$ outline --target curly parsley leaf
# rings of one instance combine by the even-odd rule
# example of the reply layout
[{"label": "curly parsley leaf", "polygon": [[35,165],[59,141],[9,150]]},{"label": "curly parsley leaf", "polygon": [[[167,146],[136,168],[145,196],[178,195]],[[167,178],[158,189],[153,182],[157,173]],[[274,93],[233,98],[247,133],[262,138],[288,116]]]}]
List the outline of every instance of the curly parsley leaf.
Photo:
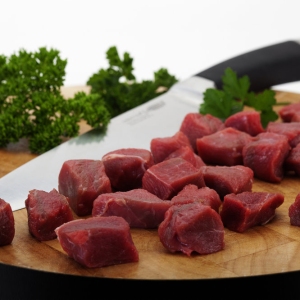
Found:
[{"label": "curly parsley leaf", "polygon": [[177,80],[174,76],[170,75],[166,69],[161,69],[154,73],[154,80],[137,82],[133,73],[133,59],[128,53],[124,53],[122,59],[119,55],[116,47],[109,48],[106,54],[109,65],[108,69],[101,69],[89,79],[88,83],[93,91],[89,94],[82,92],[75,94],[73,98],[65,99],[60,92],[65,78],[65,68],[68,61],[61,58],[59,51],[42,47],[36,52],[28,52],[23,49],[9,57],[0,55],[0,147],[5,147],[10,143],[18,142],[20,138],[28,138],[31,152],[39,154],[47,151],[57,146],[64,141],[79,134],[79,121],[84,120],[93,128],[98,128],[105,131],[112,117],[116,116],[157,96],[174,84]]},{"label": "curly parsley leaf", "polygon": [[265,128],[270,121],[274,121],[278,119],[278,114],[273,110],[273,106],[276,105],[275,92],[271,90],[264,90],[263,92],[255,94],[255,93],[249,91],[250,83],[248,76],[245,76],[238,78],[235,72],[231,68],[227,68],[222,77],[223,86],[221,90],[209,88],[204,93],[203,103],[199,106],[199,112],[202,114],[210,114],[224,120],[231,115],[244,109],[244,106],[249,106],[260,112],[262,124]]},{"label": "curly parsley leaf", "polygon": [[116,116],[148,101],[158,96],[168,90],[172,85],[178,81],[173,75],[170,75],[166,68],[162,68],[155,72],[153,80],[144,80],[140,82],[137,81],[133,73],[133,60],[129,54],[126,51],[121,58],[115,46],[112,46],[106,53],[106,57],[109,63],[109,67],[106,69],[101,69],[90,77],[87,82],[87,85],[91,86],[91,94],[99,94],[104,100],[105,104],[109,111],[112,117]]}]

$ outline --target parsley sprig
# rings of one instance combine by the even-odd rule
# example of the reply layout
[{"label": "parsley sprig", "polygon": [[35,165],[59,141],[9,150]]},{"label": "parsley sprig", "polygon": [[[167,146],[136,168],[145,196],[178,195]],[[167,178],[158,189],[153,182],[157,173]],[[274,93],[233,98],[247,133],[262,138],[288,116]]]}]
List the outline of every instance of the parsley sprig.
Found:
[{"label": "parsley sprig", "polygon": [[62,59],[58,50],[43,47],[35,52],[28,52],[23,49],[9,57],[0,54],[0,147],[5,147],[10,143],[18,142],[22,138],[28,138],[30,151],[38,154],[48,151],[66,140],[79,134],[79,121],[84,120],[93,128],[98,128],[105,131],[112,117],[152,99],[165,91],[177,81],[175,77],[169,74],[166,69],[161,69],[154,73],[154,80],[137,82],[133,73],[133,58],[126,52],[121,60],[116,47],[109,48],[106,54],[109,65],[108,69],[101,69],[88,80],[87,84],[91,86],[91,93],[87,94],[83,92],[76,93],[73,98],[65,99],[61,93],[61,88],[64,83],[67,60]]},{"label": "parsley sprig", "polygon": [[248,76],[244,76],[239,79],[236,74],[231,68],[227,68],[222,77],[223,87],[222,85],[222,90],[211,88],[207,89],[204,93],[204,102],[200,105],[199,112],[202,114],[210,114],[223,120],[235,113],[243,110],[245,106],[251,107],[260,112],[262,124],[265,128],[270,121],[274,121],[278,119],[278,114],[273,110],[273,106],[276,105],[275,92],[272,90],[267,89],[260,93],[256,93],[249,91],[250,87],[250,81]]}]

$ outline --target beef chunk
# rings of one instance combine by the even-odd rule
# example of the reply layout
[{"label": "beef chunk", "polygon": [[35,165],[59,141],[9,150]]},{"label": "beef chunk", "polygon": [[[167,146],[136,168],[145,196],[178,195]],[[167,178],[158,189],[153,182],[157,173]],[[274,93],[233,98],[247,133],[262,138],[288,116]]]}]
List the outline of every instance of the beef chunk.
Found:
[{"label": "beef chunk", "polygon": [[203,161],[201,157],[194,152],[193,149],[188,146],[184,146],[173,152],[164,160],[177,157],[180,157],[191,163],[194,167],[199,168],[205,165],[206,165]]},{"label": "beef chunk", "polygon": [[283,122],[293,122],[297,120],[300,113],[300,103],[291,103],[293,104],[286,105],[282,107],[279,111],[279,115],[281,118]]},{"label": "beef chunk", "polygon": [[138,252],[133,242],[129,225],[123,218],[115,216],[111,216],[109,217],[92,217],[85,219],[71,221],[62,225],[55,230],[59,241],[63,249],[69,256],[82,265],[89,268],[93,268],[126,263],[133,262],[137,262],[139,258]]},{"label": "beef chunk", "polygon": [[228,194],[233,193],[237,194],[246,191],[251,191],[253,183],[253,172],[250,168],[240,165],[235,166],[205,166],[200,168],[202,179],[203,185],[215,190],[219,195],[221,200],[223,200],[224,196]]},{"label": "beef chunk", "polygon": [[158,163],[163,161],[168,156],[173,152],[177,150],[182,147],[187,146],[191,148],[192,148],[188,138],[187,137],[183,132],[179,131],[177,133],[170,137],[161,137],[153,138],[150,143],[150,147],[152,155],[153,155],[154,163]]},{"label": "beef chunk", "polygon": [[111,185],[114,190],[119,191],[127,191],[133,189],[142,187],[142,178],[146,169],[147,169],[154,164],[152,155],[150,151],[145,149],[126,148],[112,151],[106,154],[102,157],[102,161],[104,165],[106,174],[110,180]]},{"label": "beef chunk", "polygon": [[213,208],[216,212],[219,212],[219,209],[222,203],[218,194],[216,191],[208,187],[205,187],[199,188],[195,185],[191,184],[188,184],[175,196],[170,200],[174,204],[185,204],[190,203],[196,201],[200,202],[201,204],[208,205]]},{"label": "beef chunk", "polygon": [[173,205],[166,213],[164,221],[159,225],[158,232],[160,240],[166,249],[172,253],[180,251],[189,256],[195,251],[200,254],[207,254],[216,252],[222,250],[224,247],[224,227],[219,214],[208,205],[204,205],[198,202],[194,202],[189,204],[179,205]]},{"label": "beef chunk", "polygon": [[3,246],[11,244],[14,238],[15,234],[15,228],[14,217],[10,204],[3,199],[0,198],[0,246]]},{"label": "beef chunk", "polygon": [[61,225],[74,219],[72,212],[66,197],[60,193],[55,189],[49,192],[34,189],[30,191],[26,200],[25,201],[26,211],[27,209],[29,231],[37,240],[41,241],[45,241],[55,239],[56,237],[55,229]]},{"label": "beef chunk", "polygon": [[74,212],[79,216],[85,216],[91,214],[92,210],[93,202],[98,195],[105,193],[112,192],[110,181],[105,172],[105,168],[103,163],[101,160],[79,159],[75,159],[73,160],[69,160],[64,162],[59,174],[59,183],[58,188],[60,193],[66,196],[69,200],[70,205]]},{"label": "beef chunk", "polygon": [[197,151],[196,142],[197,138],[200,138],[204,136],[209,135],[215,132],[224,128],[224,123],[220,119],[209,114],[203,115],[199,113],[188,113],[184,118],[181,124],[180,129],[188,138],[195,152]]},{"label": "beef chunk", "polygon": [[230,127],[234,128],[243,132],[245,132],[252,136],[256,136],[256,135],[265,131],[263,127],[261,122],[260,113],[256,111],[242,111],[234,114],[230,116],[224,121],[225,127]]},{"label": "beef chunk", "polygon": [[300,145],[299,143],[296,147],[292,148],[287,157],[284,163],[284,169],[287,171],[293,171],[298,176],[300,176]]},{"label": "beef chunk", "polygon": [[300,226],[300,192],[296,197],[294,202],[289,206],[288,214],[290,218],[290,224],[296,226]]},{"label": "beef chunk", "polygon": [[287,138],[283,135],[269,132],[265,132],[260,134],[255,137],[253,141],[247,144],[243,149],[243,157],[244,165],[252,169],[255,177],[264,181],[278,183],[283,179],[284,172],[283,167],[284,162],[288,155],[290,150],[290,147]]},{"label": "beef chunk", "polygon": [[242,150],[244,146],[252,140],[252,138],[249,134],[230,127],[224,129],[210,135],[205,136],[201,138],[197,139],[196,143],[197,147],[197,151],[199,155],[206,164],[215,165],[223,165],[227,166],[242,165],[243,161]]},{"label": "beef chunk", "polygon": [[300,141],[300,126],[299,122],[279,123],[281,122],[269,122],[267,128],[266,127],[267,132],[270,132],[280,134],[286,136],[291,147],[295,147]]},{"label": "beef chunk", "polygon": [[142,180],[143,188],[163,200],[170,199],[178,193],[185,185],[190,184],[194,184],[200,187],[201,181],[200,175],[201,173],[199,168],[195,168],[192,164],[182,158],[178,157],[166,160],[152,166],[146,171]]},{"label": "beef chunk", "polygon": [[165,211],[173,204],[169,201],[163,200],[143,189],[134,189],[134,190],[123,192],[108,193],[100,195],[95,200],[93,205],[92,216],[111,216],[113,215],[123,217],[129,224],[133,228],[157,228],[164,218]]},{"label": "beef chunk", "polygon": [[220,213],[224,226],[233,231],[239,232],[241,233],[254,226],[263,225],[270,221],[275,215],[275,211],[284,201],[284,196],[279,193],[255,192],[245,192],[238,194],[227,194],[224,198],[222,209]]}]

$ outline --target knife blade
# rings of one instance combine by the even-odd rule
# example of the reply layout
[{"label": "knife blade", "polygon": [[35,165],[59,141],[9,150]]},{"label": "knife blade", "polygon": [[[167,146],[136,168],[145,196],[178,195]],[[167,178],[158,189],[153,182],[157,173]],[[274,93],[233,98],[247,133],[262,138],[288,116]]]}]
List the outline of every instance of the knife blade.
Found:
[{"label": "knife blade", "polygon": [[0,179],[0,198],[10,203],[13,211],[25,208],[25,200],[30,190],[35,189],[49,191],[58,187],[58,175],[64,161],[71,159],[87,158],[92,159],[101,159],[107,152],[121,148],[139,148],[150,149],[151,138],[172,136],[178,131],[185,115],[190,112],[198,112],[203,99],[203,94],[207,88],[221,87],[221,78],[226,68],[230,67],[240,76],[247,75],[251,83],[250,89],[257,92],[266,88],[270,88],[275,85],[296,81],[300,80],[300,44],[296,41],[287,41],[251,51],[229,59],[173,85],[166,93],[112,119],[105,133],[101,133],[97,129],[93,129],[86,133],[70,140],[37,157],[11,172]]}]

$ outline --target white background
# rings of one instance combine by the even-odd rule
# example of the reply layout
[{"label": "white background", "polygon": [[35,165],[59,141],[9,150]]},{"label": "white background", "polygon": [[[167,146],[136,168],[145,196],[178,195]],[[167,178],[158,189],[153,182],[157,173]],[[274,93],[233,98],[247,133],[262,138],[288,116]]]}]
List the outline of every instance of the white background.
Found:
[{"label": "white background", "polygon": [[[84,85],[90,76],[101,68],[107,68],[105,53],[110,46],[116,46],[122,56],[126,50],[134,59],[134,73],[138,80],[153,79],[153,72],[164,66],[181,81],[221,61],[257,48],[288,40],[300,40],[300,0],[294,0],[187,0],[153,0],[149,1],[137,0],[50,0],[0,0],[1,6],[0,28],[1,32],[0,54],[8,56],[18,51],[22,48],[28,51],[37,51],[39,47],[55,48],[60,51],[61,58],[68,60],[65,86]],[[282,85],[283,89],[300,93],[300,82]]]}]

